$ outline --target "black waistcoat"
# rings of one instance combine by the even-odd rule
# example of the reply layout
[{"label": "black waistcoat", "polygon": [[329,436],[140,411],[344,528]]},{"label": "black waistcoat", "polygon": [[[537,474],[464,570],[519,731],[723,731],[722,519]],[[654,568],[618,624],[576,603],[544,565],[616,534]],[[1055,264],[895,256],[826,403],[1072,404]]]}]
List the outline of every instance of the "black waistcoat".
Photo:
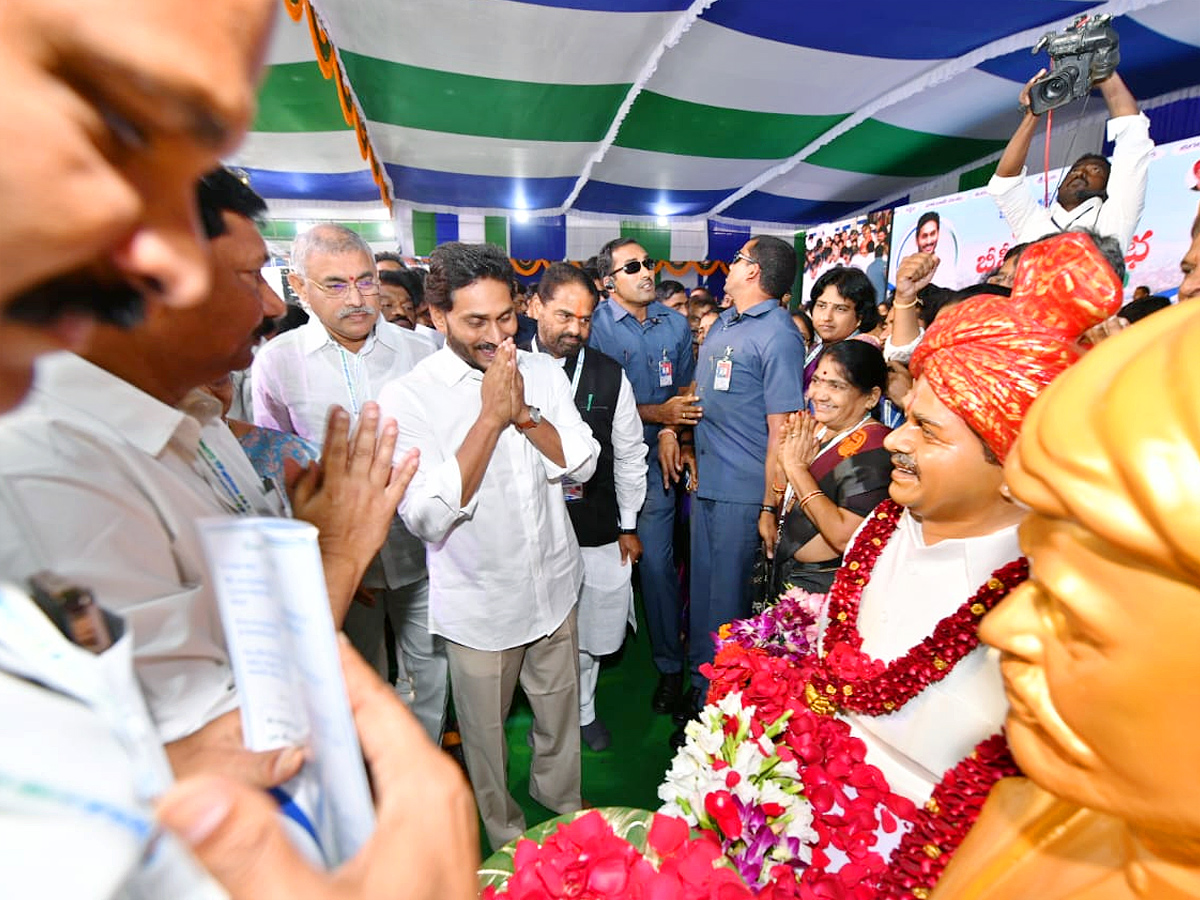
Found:
[{"label": "black waistcoat", "polygon": [[[568,511],[580,546],[601,546],[616,541],[619,533],[619,513],[615,488],[612,428],[621,382],[622,369],[619,363],[599,351],[588,348],[584,352],[584,364],[574,399],[581,416],[591,429],[601,449],[595,473],[583,488],[583,499],[567,502]],[[569,380],[573,378],[578,357],[566,360],[565,372]]]}]

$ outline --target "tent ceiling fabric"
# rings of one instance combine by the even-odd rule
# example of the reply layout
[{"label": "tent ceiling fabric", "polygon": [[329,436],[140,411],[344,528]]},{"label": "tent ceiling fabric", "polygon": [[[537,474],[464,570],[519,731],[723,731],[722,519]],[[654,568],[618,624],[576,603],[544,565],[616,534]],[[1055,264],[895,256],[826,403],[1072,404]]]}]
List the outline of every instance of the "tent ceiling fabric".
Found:
[{"label": "tent ceiling fabric", "polygon": [[[1013,0],[983,5],[957,0],[927,0],[919,4],[861,0],[853,6],[790,0],[308,0],[311,5],[336,51],[396,204],[441,212],[561,214],[695,217],[804,226],[895,203],[933,180],[993,162],[1017,123],[1016,93],[1047,59],[1029,54],[1037,37],[1083,13],[1113,12],[1121,39],[1121,74],[1144,105],[1200,96],[1200,0],[1131,0],[1097,3],[1074,0]],[[340,108],[334,85],[318,69],[307,20],[291,21],[282,3],[254,130],[233,162],[249,170],[254,184],[267,198],[380,204],[380,193]],[[1085,105],[1077,102],[1058,113],[1067,124]],[[1088,116],[1103,114],[1097,93],[1087,103]]]}]

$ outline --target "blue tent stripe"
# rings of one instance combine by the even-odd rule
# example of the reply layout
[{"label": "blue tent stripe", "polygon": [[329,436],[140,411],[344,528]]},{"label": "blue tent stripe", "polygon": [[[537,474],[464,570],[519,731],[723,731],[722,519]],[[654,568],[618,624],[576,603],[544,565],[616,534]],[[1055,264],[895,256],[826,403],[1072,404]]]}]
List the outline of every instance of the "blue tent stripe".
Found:
[{"label": "blue tent stripe", "polygon": [[556,217],[535,218],[523,223],[513,218],[509,220],[509,256],[518,259],[546,259],[555,261],[564,259],[566,255],[566,217],[561,215]]},{"label": "blue tent stripe", "polygon": [[577,180],[573,177],[529,179],[449,173],[386,163],[385,167],[392,179],[396,198],[410,202],[469,208],[520,209],[552,208],[562,206]]},{"label": "blue tent stripe", "polygon": [[[1121,60],[1119,70],[1136,98],[1147,99],[1194,85],[1200,65],[1200,48],[1173,40],[1142,25],[1127,15],[1113,20],[1119,35]],[[1033,58],[1028,51],[1018,51],[981,63],[977,69],[1023,84],[1049,61],[1044,53]],[[1100,95],[1096,91],[1091,102],[1096,102]]]},{"label": "blue tent stripe", "polygon": [[747,226],[717,222],[710,220],[707,223],[708,247],[708,259],[730,261],[746,242],[750,235],[750,228]]},{"label": "blue tent stripe", "polygon": [[1002,14],[987,15],[976,5],[955,0],[926,0],[918,5],[887,0],[860,0],[851,8],[835,3],[807,3],[800,5],[780,0],[719,0],[701,15],[706,21],[761,38],[820,50],[893,59],[950,59],[1012,33],[1086,11],[1100,4],[1075,0],[1061,0],[1051,3],[1020,2],[1004,4]]},{"label": "blue tent stripe", "polygon": [[[1147,113],[1151,122],[1150,136],[1160,145],[1170,143],[1192,137],[1200,133],[1200,97],[1179,100],[1151,110]],[[1111,155],[1113,145],[1106,143],[1106,148],[1104,152]]]},{"label": "blue tent stripe", "polygon": [[251,185],[260,195],[267,199],[321,200],[356,202],[378,201],[381,195],[369,171],[331,174],[321,174],[254,169],[246,169]]},{"label": "blue tent stripe", "polygon": [[692,216],[706,213],[730,192],[722,190],[712,191],[682,191],[635,187],[592,180],[585,185],[576,200],[575,207],[581,211],[648,216]]},{"label": "blue tent stripe", "polygon": [[802,225],[838,221],[863,206],[861,202],[816,201],[776,195],[764,192],[753,192],[735,203],[721,213],[725,217],[770,222],[790,222]]},{"label": "blue tent stripe", "polygon": [[439,213],[435,215],[435,233],[437,245],[450,241],[457,241],[459,238],[459,229],[458,216],[453,214]]}]

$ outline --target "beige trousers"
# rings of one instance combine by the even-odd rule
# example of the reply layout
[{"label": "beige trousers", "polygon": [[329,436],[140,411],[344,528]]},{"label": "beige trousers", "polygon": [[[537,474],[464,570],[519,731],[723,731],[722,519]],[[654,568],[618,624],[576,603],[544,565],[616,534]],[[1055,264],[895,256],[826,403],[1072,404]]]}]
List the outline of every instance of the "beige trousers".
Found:
[{"label": "beige trousers", "polygon": [[581,808],[577,614],[574,608],[563,623],[549,635],[532,643],[501,651],[481,651],[446,640],[452,693],[467,767],[482,821],[493,849],[498,849],[524,832],[526,826],[523,812],[507,789],[507,748],[504,727],[518,680],[530,703],[534,717],[532,733],[533,747],[529,784],[531,797],[543,806],[562,814]]}]

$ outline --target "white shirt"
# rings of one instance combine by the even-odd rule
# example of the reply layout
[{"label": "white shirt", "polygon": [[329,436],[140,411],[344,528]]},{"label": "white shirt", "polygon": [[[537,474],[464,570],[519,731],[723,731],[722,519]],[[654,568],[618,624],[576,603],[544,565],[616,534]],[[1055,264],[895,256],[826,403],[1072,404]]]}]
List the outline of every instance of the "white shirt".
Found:
[{"label": "white shirt", "polygon": [[912,355],[923,339],[926,330],[919,326],[917,337],[907,344],[897,346],[893,342],[890,333],[885,340],[882,350],[885,361],[889,362],[896,361],[907,366],[911,360]]},{"label": "white shirt", "polygon": [[445,343],[445,337],[442,333],[435,329],[418,322],[414,326],[414,333],[428,340],[435,349],[440,349]]},{"label": "white shirt", "polygon": [[[1016,525],[976,538],[945,540],[926,547],[920,524],[905,510],[897,530],[880,555],[863,593],[858,623],[864,653],[890,663],[926,638],[941,619],[955,611],[986,582],[995,570],[1020,557]],[[960,661],[943,680],[929,686],[893,714],[878,717],[846,715],[854,733],[868,744],[867,761],[880,769],[894,791],[921,805],[926,801],[946,771],[963,759],[979,742],[1000,729],[1008,708],[995,650],[981,645]]]},{"label": "white shirt", "polygon": [[1008,223],[1018,244],[1031,241],[1049,234],[1080,228],[1092,229],[1103,235],[1116,237],[1123,252],[1129,245],[1143,210],[1149,163],[1155,145],[1149,136],[1149,120],[1143,113],[1109,119],[1107,126],[1108,140],[1115,142],[1107,188],[1107,199],[1091,198],[1068,212],[1055,200],[1048,209],[1039,205],[1025,184],[1026,168],[1017,176],[1005,177],[993,175],[987,187]]},{"label": "white shirt", "polygon": [[[421,360],[435,352],[429,341],[380,317],[371,333],[357,353],[346,350],[330,336],[322,322],[314,314],[305,324],[268,342],[256,354],[252,368],[252,392],[255,424],[298,435],[321,447],[331,406],[341,405],[356,419],[364,402],[377,400],[384,385],[407,374]],[[424,546],[406,532],[398,518],[394,520],[389,537],[364,581],[367,586],[397,588],[426,577]]]},{"label": "white shirt", "polygon": [[426,541],[430,580],[430,632],[479,650],[503,650],[531,642],[552,633],[565,619],[576,602],[581,581],[580,553],[559,484],[564,475],[585,482],[594,472],[600,448],[574,405],[567,379],[554,362],[543,355],[518,351],[518,366],[524,380],[526,402],[538,408],[559,434],[566,465],[557,467],[515,425],[503,428],[478,489],[465,505],[461,501],[461,476],[456,454],[480,414],[482,373],[467,364],[448,345],[423,361],[405,377],[384,388],[379,399],[383,415],[395,418],[399,429],[397,455],[415,446],[421,450],[420,466],[399,509],[409,531]]},{"label": "white shirt", "polygon": [[152,801],[172,783],[172,773],[134,677],[130,635],[110,616],[115,644],[99,656],[72,644],[21,590],[0,584],[0,703],[8,724],[6,739],[0,741],[0,850],[4,896],[16,898],[220,898],[226,896],[171,835],[161,836],[152,854],[145,852],[156,831]]},{"label": "white shirt", "polygon": [[[283,506],[263,491],[262,482],[221,418],[219,402],[199,391],[189,396],[191,415],[163,404],[135,387],[72,354],[56,354],[39,360],[35,387],[22,407],[4,418],[0,433],[0,578],[22,582],[37,570],[48,569],[91,588],[100,604],[124,617],[135,636],[134,659],[149,708],[164,743],[184,737],[238,705],[224,635],[201,544],[193,524],[198,517],[233,514],[240,494],[253,514],[280,515]],[[231,479],[232,491],[199,456],[202,439]]]}]

